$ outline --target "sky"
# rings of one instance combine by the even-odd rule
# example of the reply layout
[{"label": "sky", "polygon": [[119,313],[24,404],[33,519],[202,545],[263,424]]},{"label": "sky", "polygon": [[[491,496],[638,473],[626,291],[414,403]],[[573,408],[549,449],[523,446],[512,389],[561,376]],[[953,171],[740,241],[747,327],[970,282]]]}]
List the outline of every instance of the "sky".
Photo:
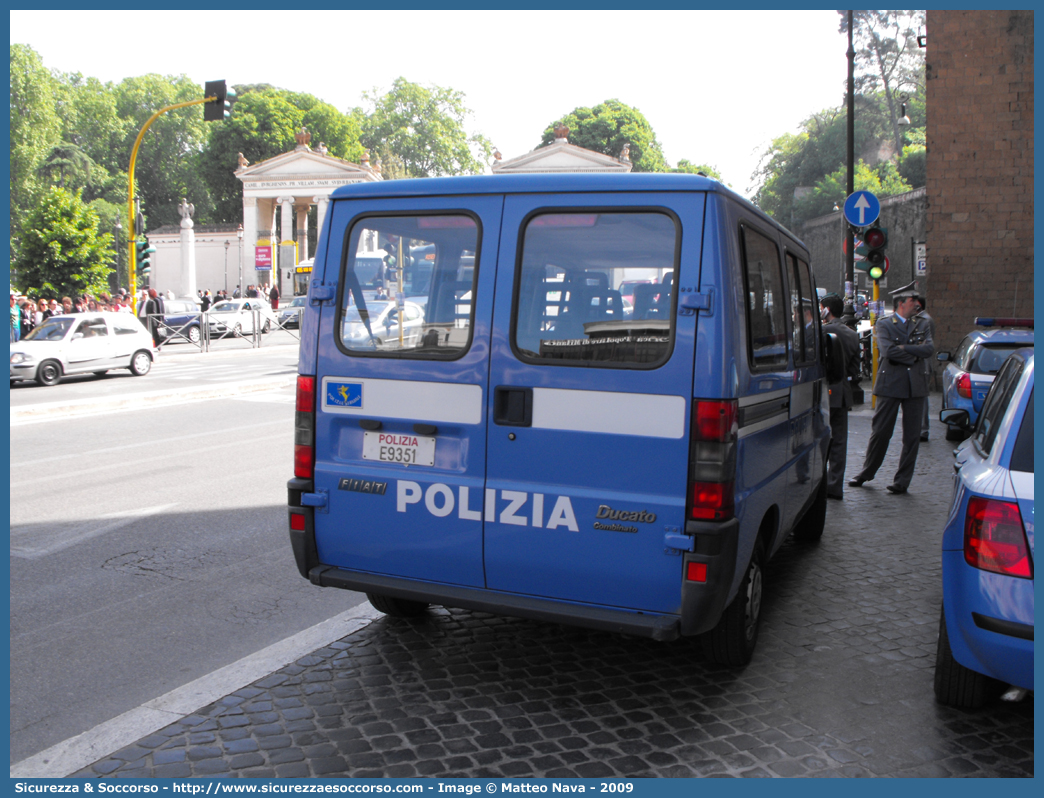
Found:
[{"label": "sky", "polygon": [[10,11],[10,43],[29,44],[49,68],[114,82],[141,74],[184,75],[201,84],[225,78],[230,85],[263,83],[311,94],[343,111],[365,104],[362,92],[389,89],[395,78],[462,91],[471,114],[466,126],[469,133],[482,133],[508,160],[536,148],[547,125],[574,110],[614,98],[641,111],[651,125],[671,166],[683,159],[717,167],[725,183],[747,197],[760,157],[775,137],[798,130],[801,121],[820,109],[842,105],[847,74],[847,37],[838,32],[839,16],[834,10],[800,11],[556,11],[298,11],[270,9],[262,11],[38,11]]}]

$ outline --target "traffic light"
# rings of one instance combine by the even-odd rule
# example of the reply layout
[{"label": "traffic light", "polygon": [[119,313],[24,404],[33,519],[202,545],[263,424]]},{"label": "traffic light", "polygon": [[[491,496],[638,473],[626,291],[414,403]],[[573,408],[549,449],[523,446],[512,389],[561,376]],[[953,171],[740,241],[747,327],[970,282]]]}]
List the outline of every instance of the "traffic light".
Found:
[{"label": "traffic light", "polygon": [[888,238],[886,229],[874,226],[869,228],[864,232],[863,240],[867,250],[865,257],[865,261],[870,278],[876,281],[881,279],[886,273],[888,269],[888,261],[884,252]]},{"label": "traffic light", "polygon": [[150,256],[157,250],[149,244],[147,237],[143,236],[135,242],[136,256],[136,264],[138,269],[144,272],[149,270],[151,266]]},{"label": "traffic light", "polygon": [[232,104],[236,96],[234,89],[228,88],[224,79],[219,81],[209,81],[205,83],[204,96],[216,98],[204,104],[204,121],[220,121],[229,118]]}]

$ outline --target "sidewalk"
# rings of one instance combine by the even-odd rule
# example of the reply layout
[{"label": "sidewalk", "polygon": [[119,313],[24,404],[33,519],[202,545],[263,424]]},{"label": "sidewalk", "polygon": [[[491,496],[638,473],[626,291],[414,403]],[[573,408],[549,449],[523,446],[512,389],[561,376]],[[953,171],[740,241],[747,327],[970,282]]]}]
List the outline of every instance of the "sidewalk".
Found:
[{"label": "sidewalk", "polygon": [[[1027,777],[1033,775],[1033,698],[1017,704],[995,704],[972,715],[935,705],[932,684],[941,595],[939,542],[952,491],[952,443],[944,441],[944,427],[934,419],[931,442],[921,445],[916,474],[907,495],[893,496],[884,491],[898,463],[899,440],[895,438],[878,478],[829,505],[826,534],[817,546],[787,542],[767,567],[760,642],[752,664],[741,670],[709,665],[692,639],[665,643],[440,607],[416,621],[390,619],[361,605],[343,628],[329,627],[329,639],[262,675],[248,662],[228,666],[210,694],[191,685],[175,698],[157,699],[149,730],[94,730],[11,768],[13,775],[145,778],[172,777],[632,777],[763,776]],[[851,414],[848,474],[861,467],[873,414],[868,404]],[[932,397],[933,419],[938,415],[938,394]]]}]

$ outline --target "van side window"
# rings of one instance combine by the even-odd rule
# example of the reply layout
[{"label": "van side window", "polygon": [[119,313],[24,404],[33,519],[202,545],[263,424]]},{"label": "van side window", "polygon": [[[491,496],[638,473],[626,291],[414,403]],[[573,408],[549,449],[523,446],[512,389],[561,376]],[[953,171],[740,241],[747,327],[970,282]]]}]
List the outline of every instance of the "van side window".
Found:
[{"label": "van side window", "polygon": [[784,291],[778,248],[770,239],[744,225],[741,230],[745,287],[747,295],[747,323],[748,351],[751,367],[755,369],[785,367],[788,359],[785,315],[787,303]]},{"label": "van side window", "polygon": [[816,357],[815,344],[818,319],[808,264],[788,252],[786,256],[791,289],[791,310],[794,327],[793,348],[795,363],[809,363],[814,361]]},{"label": "van side window", "polygon": [[[547,213],[535,215],[525,225],[516,280],[515,311],[512,335],[516,353],[522,361],[603,367],[626,366],[655,367],[670,357],[674,337],[673,288],[676,276],[679,229],[673,217],[663,212],[606,212]],[[628,300],[620,288],[634,292]]]},{"label": "van side window", "polygon": [[452,358],[461,356],[470,346],[478,259],[478,222],[468,214],[369,217],[358,220],[350,229],[341,279],[342,297],[338,320],[339,342],[348,353],[391,357]]}]

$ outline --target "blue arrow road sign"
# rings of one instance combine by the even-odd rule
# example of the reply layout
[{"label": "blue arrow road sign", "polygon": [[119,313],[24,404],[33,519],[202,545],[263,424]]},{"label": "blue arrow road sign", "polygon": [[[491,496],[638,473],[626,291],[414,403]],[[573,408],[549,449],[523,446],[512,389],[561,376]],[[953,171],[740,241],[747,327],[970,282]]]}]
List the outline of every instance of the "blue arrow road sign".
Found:
[{"label": "blue arrow road sign", "polygon": [[868,191],[855,191],[845,200],[843,212],[846,219],[850,224],[856,227],[863,227],[875,223],[880,213],[880,203],[876,196]]}]

